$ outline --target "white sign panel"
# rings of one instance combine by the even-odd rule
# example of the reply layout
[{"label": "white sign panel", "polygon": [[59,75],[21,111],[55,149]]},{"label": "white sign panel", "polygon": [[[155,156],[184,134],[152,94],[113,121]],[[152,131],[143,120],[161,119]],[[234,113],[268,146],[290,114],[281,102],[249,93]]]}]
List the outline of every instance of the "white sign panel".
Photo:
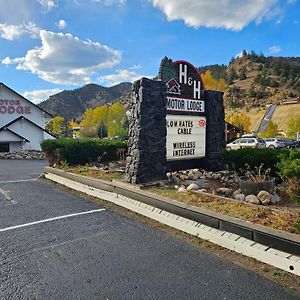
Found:
[{"label": "white sign panel", "polygon": [[204,113],[204,101],[202,100],[190,99],[171,97],[167,97],[167,110],[170,111],[192,112],[195,112]]},{"label": "white sign panel", "polygon": [[205,156],[206,136],[206,117],[200,116],[176,115],[167,115],[167,160],[171,161],[172,160],[195,159],[201,158]]}]

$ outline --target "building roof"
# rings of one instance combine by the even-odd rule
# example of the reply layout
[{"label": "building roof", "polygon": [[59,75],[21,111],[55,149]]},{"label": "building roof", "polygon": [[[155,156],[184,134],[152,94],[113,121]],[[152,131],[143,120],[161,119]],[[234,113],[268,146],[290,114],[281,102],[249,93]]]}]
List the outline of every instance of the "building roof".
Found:
[{"label": "building roof", "polygon": [[0,128],[0,131],[5,128],[6,128],[20,120],[24,120],[23,119],[27,121],[36,127],[40,129],[50,135],[54,137],[55,138],[57,138],[57,136],[55,136],[55,135],[51,133],[47,130],[41,127],[30,120],[23,116],[21,116],[8,123]]},{"label": "building roof", "polygon": [[2,127],[1,129],[0,127],[0,132],[6,130],[13,134],[14,135],[22,139],[23,140],[27,141],[25,142],[30,142],[29,140],[13,131],[10,129],[6,127]]},{"label": "building roof", "polygon": [[28,102],[32,105],[34,106],[45,113],[52,118],[54,118],[54,116],[43,109],[37,105],[27,99],[12,89],[6,85],[4,83],[0,82],[0,87],[3,86],[9,90],[13,93],[20,97],[24,100]]}]

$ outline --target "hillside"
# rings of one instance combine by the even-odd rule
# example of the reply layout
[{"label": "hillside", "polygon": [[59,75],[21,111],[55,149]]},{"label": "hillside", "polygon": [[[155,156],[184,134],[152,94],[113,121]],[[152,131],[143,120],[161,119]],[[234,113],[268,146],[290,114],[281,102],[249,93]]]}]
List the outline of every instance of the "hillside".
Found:
[{"label": "hillside", "polygon": [[264,107],[269,104],[283,104],[287,102],[300,102],[300,57],[269,57],[259,56],[254,53],[250,54],[244,53],[243,57],[232,59],[226,71],[226,79],[228,88],[224,95],[225,104],[226,108],[241,108]]},{"label": "hillside", "polygon": [[[300,113],[300,104],[292,104],[288,105],[278,105],[272,117],[272,121],[278,125],[278,128],[279,132],[287,132],[287,120],[289,120],[299,115]],[[241,109],[240,111],[245,113],[249,116],[251,124],[250,127],[250,131],[253,132],[257,131],[262,118],[266,110],[264,107],[264,109],[258,108],[252,108],[250,109]],[[227,110],[226,109],[226,113],[229,113],[233,111]]]},{"label": "hillside", "polygon": [[45,101],[39,104],[39,106],[55,116],[59,115],[64,117],[68,119],[77,119],[82,117],[82,115],[87,108],[93,108],[113,101],[122,97],[121,101],[125,101],[127,95],[131,90],[131,83],[121,83],[119,84],[108,88],[100,86],[96,84],[89,84],[77,89],[68,91],[63,91],[55,95],[51,96]]}]

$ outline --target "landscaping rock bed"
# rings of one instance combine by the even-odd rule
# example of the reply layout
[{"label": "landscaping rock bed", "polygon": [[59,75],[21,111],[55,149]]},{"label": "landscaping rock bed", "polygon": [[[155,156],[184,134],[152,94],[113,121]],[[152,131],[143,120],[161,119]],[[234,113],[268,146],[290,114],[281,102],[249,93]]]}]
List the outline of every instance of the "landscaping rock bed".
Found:
[{"label": "landscaping rock bed", "polygon": [[225,170],[216,172],[212,172],[199,169],[190,169],[192,170],[187,170],[169,173],[167,174],[168,180],[168,186],[169,190],[173,186],[178,192],[197,191],[221,196],[243,202],[247,202],[253,204],[260,204],[265,205],[278,203],[281,199],[279,195],[262,190],[255,195],[253,194],[243,194],[239,188],[239,178],[237,174]]},{"label": "landscaping rock bed", "polygon": [[43,152],[41,151],[24,151],[20,152],[11,152],[13,153],[5,152],[0,152],[0,159],[26,159],[41,160],[45,159],[45,156]]}]

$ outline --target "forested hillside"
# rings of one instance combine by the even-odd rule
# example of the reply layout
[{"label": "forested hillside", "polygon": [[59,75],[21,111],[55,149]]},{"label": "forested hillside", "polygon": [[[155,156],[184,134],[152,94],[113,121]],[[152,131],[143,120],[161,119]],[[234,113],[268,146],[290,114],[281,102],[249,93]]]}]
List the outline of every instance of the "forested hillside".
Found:
[{"label": "forested hillside", "polygon": [[88,84],[81,88],[73,90],[68,91],[64,91],[55,95],[49,97],[49,99],[39,104],[39,106],[55,116],[62,116],[66,119],[81,119],[84,112],[89,108],[94,108],[101,105],[111,102],[118,99],[123,96],[131,90],[131,83],[122,83],[108,88],[100,86],[96,84]]}]

